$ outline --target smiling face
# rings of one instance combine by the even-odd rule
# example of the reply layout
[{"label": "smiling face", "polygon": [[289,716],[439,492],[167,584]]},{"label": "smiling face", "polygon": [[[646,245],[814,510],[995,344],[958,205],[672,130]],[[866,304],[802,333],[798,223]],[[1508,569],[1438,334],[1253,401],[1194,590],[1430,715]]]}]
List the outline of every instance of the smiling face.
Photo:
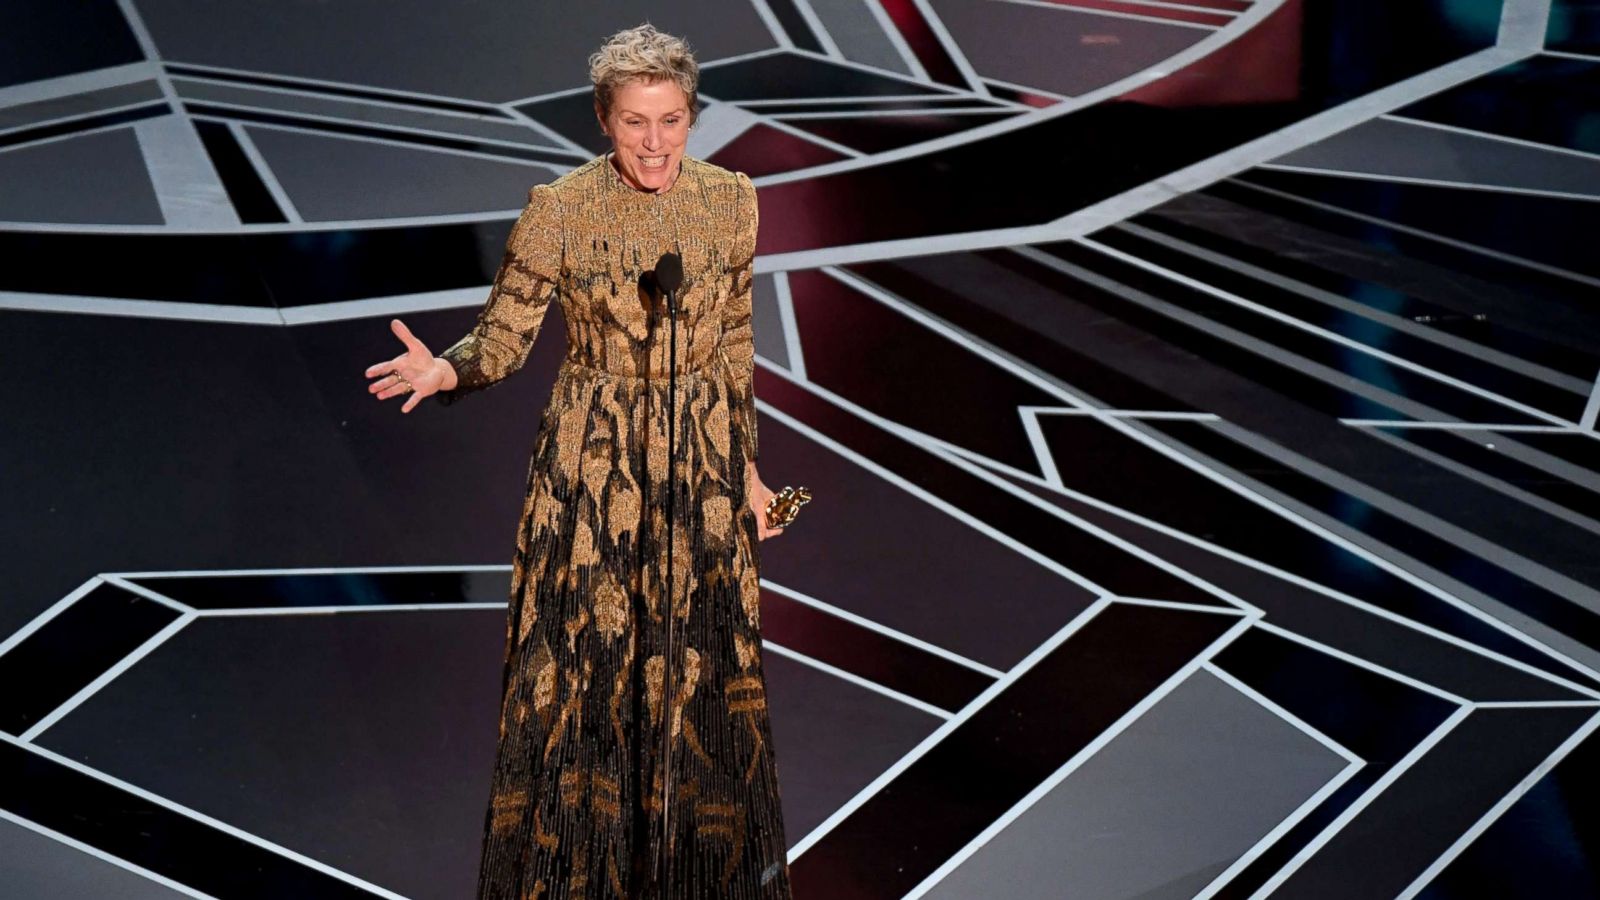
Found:
[{"label": "smiling face", "polygon": [[688,98],[675,81],[668,79],[653,82],[631,81],[613,91],[609,116],[595,106],[602,129],[612,142],[616,167],[625,180],[637,190],[652,192],[664,191],[670,188],[677,176],[689,133],[690,113]]}]

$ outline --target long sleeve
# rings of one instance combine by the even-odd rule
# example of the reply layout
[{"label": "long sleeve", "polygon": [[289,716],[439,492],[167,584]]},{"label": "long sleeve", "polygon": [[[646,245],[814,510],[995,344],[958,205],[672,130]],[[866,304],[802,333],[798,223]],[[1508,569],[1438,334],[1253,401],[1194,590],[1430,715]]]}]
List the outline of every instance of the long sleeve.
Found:
[{"label": "long sleeve", "polygon": [[743,448],[747,460],[754,461],[758,458],[757,420],[753,388],[754,348],[752,325],[753,299],[753,268],[759,219],[756,191],[748,176],[738,171],[736,175],[740,190],[732,253],[733,273],[730,299],[723,309],[721,346],[730,371],[730,420],[735,443]]},{"label": "long sleeve", "polygon": [[562,260],[563,246],[561,212],[556,194],[547,184],[530,188],[528,201],[512,229],[488,298],[470,332],[438,355],[451,363],[458,377],[457,387],[434,395],[441,404],[448,405],[466,395],[489,386],[516,372],[526,362],[555,291]]}]

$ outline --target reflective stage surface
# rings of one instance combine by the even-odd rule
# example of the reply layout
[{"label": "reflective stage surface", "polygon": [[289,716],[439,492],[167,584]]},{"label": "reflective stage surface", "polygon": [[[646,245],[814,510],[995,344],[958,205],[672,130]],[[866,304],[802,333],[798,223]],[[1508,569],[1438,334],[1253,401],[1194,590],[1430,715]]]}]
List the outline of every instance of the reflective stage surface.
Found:
[{"label": "reflective stage surface", "polygon": [[703,110],[688,152],[753,176],[762,201],[755,325],[764,481],[813,491],[791,532],[762,544],[764,652],[796,896],[807,898],[1540,898],[1600,896],[1600,255],[1600,5],[1588,0],[743,0],[536,7],[521,3],[184,4],[166,0],[18,1],[0,44],[0,355],[14,379],[1,400],[0,891],[6,898],[455,898],[471,896],[493,752],[514,527],[540,414],[565,347],[545,337],[520,374],[463,408],[373,403],[361,370],[395,352],[388,322],[398,315],[435,351],[471,326],[525,193],[601,152],[583,61],[603,35],[645,19],[688,38],[701,58]]}]

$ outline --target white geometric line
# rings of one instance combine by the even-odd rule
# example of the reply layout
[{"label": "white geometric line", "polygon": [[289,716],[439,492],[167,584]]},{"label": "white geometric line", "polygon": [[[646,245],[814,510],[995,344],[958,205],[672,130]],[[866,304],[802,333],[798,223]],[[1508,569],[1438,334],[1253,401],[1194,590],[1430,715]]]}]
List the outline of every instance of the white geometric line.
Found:
[{"label": "white geometric line", "polygon": [[892,689],[868,679],[778,644],[769,639],[763,638],[762,645],[766,649],[874,692],[942,719],[949,720],[954,714],[919,699]]},{"label": "white geometric line", "polygon": [[[0,310],[120,316],[150,319],[215,322],[280,326],[284,324],[283,318],[275,308],[146,300],[0,291]],[[0,225],[0,231],[11,230],[6,223]]]},{"label": "white geometric line", "polygon": [[[1600,589],[1550,568],[1539,562],[1420,509],[1331,468],[1296,454],[1278,444],[1224,421],[1210,429],[1358,501],[1369,505],[1439,540],[1449,543],[1527,582],[1559,595],[1563,599],[1593,612],[1600,612]],[[1377,541],[1379,545],[1404,555],[1404,549]],[[1417,569],[1426,569],[1428,564],[1422,563]]]},{"label": "white geometric line", "polygon": [[229,824],[41,746],[24,742],[0,732],[0,740],[134,795],[163,808],[221,831],[246,842],[389,900],[409,900],[400,895],[261,837],[244,831]]},{"label": "white geometric line", "polygon": [[845,57],[807,0],[794,0],[795,6],[827,56],[838,59]]},{"label": "white geometric line", "polygon": [[[1599,673],[1476,607],[1353,542],[1210,466],[1169,445],[1130,420],[1107,417],[1100,420],[1114,430],[1241,496],[1271,511],[1379,568],[1550,657],[1592,678],[1600,680]],[[1084,399],[1035,373],[1031,365],[996,352],[958,329],[933,319],[910,304],[835,268],[836,276],[912,318],[926,323],[932,329],[1070,405],[1085,409],[1094,409]],[[928,436],[918,436],[924,442],[943,444],[959,455],[967,452]],[[863,411],[863,415],[878,419],[875,415]],[[910,431],[902,426],[894,425],[897,430]],[[1219,547],[1215,552],[1231,553]],[[1318,585],[1312,589],[1326,591]],[[1394,615],[1382,610],[1381,615]]]},{"label": "white geometric line", "polygon": [[998,678],[1004,675],[1002,671],[845,609],[825,602],[794,589],[763,578],[759,583],[765,588],[795,601],[819,610],[956,664],[993,678]]},{"label": "white geometric line", "polygon": [[[1440,468],[1454,473],[1463,478],[1474,481],[1547,515],[1600,535],[1600,521],[1570,510],[1516,485],[1485,473],[1442,454],[1401,438],[1382,429],[1362,429],[1370,436]],[[1487,447],[1496,447],[1480,440]]]},{"label": "white geometric line", "polygon": [[[0,128],[0,138],[32,129],[60,125],[68,125],[76,121],[84,121],[94,118],[138,109],[160,107],[165,115],[170,113],[170,105],[165,99],[158,97],[148,97],[117,105],[76,111],[61,116],[27,121],[9,128]],[[17,148],[99,132],[111,128],[123,128],[129,126],[128,122],[124,121],[109,125],[28,141],[21,141],[6,145],[5,151],[9,152]]]},{"label": "white geometric line", "polygon": [[1593,388],[1578,424],[1581,429],[1594,433],[1597,421],[1600,416],[1600,374],[1597,374]]},{"label": "white geometric line", "polygon": [[80,95],[155,79],[159,66],[146,60],[55,77],[51,77],[0,87],[0,109]]},{"label": "white geometric line", "polygon": [[0,642],[0,655],[1,657],[63,612],[77,601],[103,583],[103,578],[96,576],[86,581],[52,605],[38,614],[26,624]]},{"label": "white geometric line", "polygon": [[1571,708],[1594,707],[1600,706],[1600,701],[1553,701],[1495,701],[1477,702],[1473,704],[1477,709],[1522,708]]},{"label": "white geometric line", "polygon": [[[5,152],[26,148],[36,148],[53,143],[68,141],[84,137],[126,129],[137,123],[123,122],[115,122],[91,128],[85,128],[61,134],[50,135],[6,145]],[[55,225],[56,223],[34,223],[22,221],[10,222],[0,221],[0,230],[27,230],[42,226]],[[145,106],[163,102],[159,99],[150,101]],[[148,228],[153,226],[141,226]]]},{"label": "white geometric line", "polygon": [[192,612],[181,616],[143,642],[136,648],[81,689],[65,702],[37,722],[19,737],[22,742],[31,742],[115,679],[180,631],[196,617]]},{"label": "white geometric line", "polygon": [[1018,365],[972,341],[961,331],[931,316],[920,308],[888,292],[850,272],[836,267],[828,266],[821,271],[861,293],[954,343],[967,347],[978,355],[988,359],[1018,378],[1060,398],[1064,404],[1091,412],[1096,411],[1095,407],[1086,400],[1055,385],[1052,381],[1037,374],[1029,367]]},{"label": "white geometric line", "polygon": [[852,158],[860,158],[864,156],[863,152],[812,133],[806,131],[770,115],[758,115],[762,123],[808,142],[830,149]]},{"label": "white geometric line", "polygon": [[1221,417],[1214,413],[1174,411],[1113,409],[1109,408],[1092,408],[1088,409],[1035,406],[1026,406],[1018,408],[1033,411],[1040,415],[1056,415],[1155,420],[1196,421],[1205,422],[1222,421]]},{"label": "white geometric line", "polygon": [[505,609],[509,604],[505,601],[493,602],[478,602],[415,604],[398,603],[394,604],[333,605],[294,607],[223,608],[198,610],[195,617],[210,618],[347,614],[354,613],[432,612],[449,612],[471,610]]},{"label": "white geometric line", "polygon": [[[1241,37],[1283,5],[1285,0],[1262,0],[1255,4],[1232,25],[1205,37],[1200,41],[1138,72],[1057,105],[960,133],[874,155],[869,160],[835,162],[794,172],[768,176],[756,180],[758,186],[819,177],[926,155],[944,149],[973,143],[1036,124],[1123,94],[1136,88],[1159,80],[1187,64],[1202,58]],[[913,81],[902,74],[860,65],[865,70]],[[922,84],[946,90],[954,90],[930,80]],[[792,265],[785,268],[809,268],[809,265]]]},{"label": "white geometric line", "polygon": [[[1075,242],[1109,256],[1286,325],[1431,379],[1553,424],[1566,425],[1568,421],[1539,409],[1478,387],[1460,379],[1415,363],[1321,327],[1166,268],[1087,237],[1077,237]],[[1019,254],[1031,259],[1050,256],[1030,248],[1017,248]]]},{"label": "white geometric line", "polygon": [[1555,767],[1565,757],[1600,726],[1600,714],[1588,720],[1483,815],[1473,826],[1466,831],[1406,888],[1395,900],[1409,900],[1418,894],[1462,852]]},{"label": "white geometric line", "polygon": [[[366,121],[305,110],[286,111],[271,108],[270,112],[290,115],[298,121],[342,125],[355,124],[397,135],[410,135],[470,141],[477,145],[538,152],[562,156],[581,156],[566,150],[490,136],[471,134],[419,125],[377,121]],[[451,152],[456,155],[561,166],[563,159],[532,159],[515,155],[429,145],[419,148],[416,143],[399,139],[372,135],[337,133],[331,135],[326,131],[299,124],[271,123],[281,130],[303,132],[353,141],[406,147],[428,151]],[[260,111],[261,107],[229,100],[207,99],[186,102],[227,111],[250,113]],[[235,121],[211,112],[194,112],[193,118],[223,122]]]},{"label": "white geometric line", "polygon": [[[501,104],[458,98],[448,98],[453,107],[465,104],[479,107],[473,111],[411,101],[406,94],[390,97],[366,95],[368,91],[391,93],[388,89],[363,86],[361,97],[341,92],[331,92],[324,88],[324,83],[295,81],[306,86],[251,83],[242,83],[234,79],[201,74],[182,74],[171,76],[175,83],[202,86],[221,86],[246,94],[258,94],[297,98],[312,98],[330,103],[349,105],[353,114],[359,106],[424,114],[441,119],[459,119],[465,122],[486,122],[507,125],[516,125],[505,116],[492,114],[495,110],[514,115],[516,111],[502,108]],[[247,108],[298,115],[298,111],[292,108],[240,101]],[[194,95],[183,96],[186,103],[212,103],[211,98]],[[348,119],[357,122],[367,121],[362,115],[354,114]],[[431,95],[411,95],[420,99]]]},{"label": "white geometric line", "polygon": [[[1215,585],[1199,578],[1166,560],[1044,500],[952,452],[953,446],[942,440],[876,414],[814,383],[796,381],[784,370],[760,358],[756,361],[768,370],[823,400],[927,450],[1050,516],[1070,524],[1076,529],[1114,546],[1146,563],[1248,612],[1259,613],[1259,609]],[[989,536],[1097,595],[1116,596],[1103,587],[981,520],[974,518],[875,462],[854,452],[758,398],[757,408],[772,415],[792,428],[844,455],[888,481],[935,505]]]},{"label": "white geometric line", "polygon": [[1514,137],[1476,129],[1415,118],[1396,113],[1386,113],[1376,118],[1394,121],[1414,126],[1455,133],[1496,142],[1509,144],[1556,154],[1572,156],[1587,160],[1600,161],[1600,153],[1596,153]]},{"label": "white geometric line", "polygon": [[846,95],[749,99],[729,102],[758,111],[771,106],[799,106],[833,104],[860,104],[863,108],[856,111],[863,114],[877,111],[872,108],[876,104],[900,102],[919,102],[932,104],[926,111],[932,112],[943,109],[945,104],[971,102],[964,94],[940,94],[916,93],[918,94]]},{"label": "white geometric line", "polygon": [[1164,0],[1122,0],[1122,2],[1140,6],[1201,13],[1226,18],[1237,17],[1242,12],[1211,7],[1191,5],[1177,2],[1164,2]]},{"label": "white geometric line", "polygon": [[1112,604],[1110,598],[1102,597],[1079,613],[961,709],[865,786],[792,847],[788,854],[788,862],[792,864],[808,849],[824,837],[841,822],[880,791],[899,774],[930,750],[996,696],[1008,687],[1074,633]]},{"label": "white geometric line", "polygon": [[1600,55],[1579,53],[1567,51],[1561,51],[1545,49],[1540,51],[1540,55],[1550,56],[1585,61],[1600,61]]},{"label": "white geometric line", "polygon": [[100,860],[147,879],[184,895],[202,900],[218,900],[213,896],[112,855],[93,846],[9,812],[0,808],[0,818]]},{"label": "white geometric line", "polygon": [[1021,406],[1017,410],[1043,480],[1052,485],[1059,486],[1063,483],[1039,421],[1039,407]]},{"label": "white geometric line", "polygon": [[935,115],[983,115],[1006,114],[1007,110],[997,108],[992,105],[968,107],[939,107],[935,109],[884,109],[865,111],[856,111],[781,112],[770,114],[776,118],[787,121],[852,119],[869,117],[873,119],[893,117],[913,117]]},{"label": "white geometric line", "polygon": [[980,465],[1060,494],[1127,521],[1302,588],[1457,648],[1582,695],[1600,700],[1600,691],[1545,671],[1527,663],[1471,643],[1430,626],[1403,617],[1393,612],[1172,527],[1059,484],[1049,484],[1038,476],[989,459],[973,452],[951,446],[952,450]]},{"label": "white geometric line", "polygon": [[1069,13],[1074,13],[1131,20],[1170,26],[1209,31],[1214,31],[1223,26],[1193,22],[1168,18],[1086,7],[1048,2],[1048,0],[991,0],[991,2],[1002,2]]},{"label": "white geometric line", "polygon": [[1281,869],[1251,896],[1249,900],[1260,900],[1270,895],[1379,796],[1400,778],[1473,711],[1469,705],[1458,709],[1380,777],[1375,783],[1304,847]]},{"label": "white geometric line", "polygon": [[[986,84],[1010,89],[1039,96],[1053,99],[1059,102],[1071,102],[1074,98],[1070,95],[1050,91],[1033,86],[986,76],[984,80]],[[1008,103],[1019,109],[1026,110],[1035,108],[1025,103],[1006,100],[996,96],[995,100]]]},{"label": "white geometric line", "polygon": [[[220,66],[186,61],[170,62],[166,64],[191,71],[171,76],[176,79],[205,80],[232,84],[243,90],[317,94],[334,99],[414,109],[420,106],[443,115],[474,115],[456,110],[440,109],[430,104],[444,103],[456,106],[467,105],[480,107],[486,111],[499,108],[500,104],[455,96],[378,86],[366,83],[332,80],[253,69]],[[270,79],[289,83],[285,85],[241,83],[234,79],[207,77],[196,72]],[[343,92],[359,90],[364,96],[352,97]],[[296,90],[294,84],[325,90]],[[407,104],[408,99],[428,102]],[[374,94],[395,98],[388,101]],[[585,85],[584,90],[593,89]]]},{"label": "white geometric line", "polygon": [[803,380],[807,379],[804,356],[791,289],[786,272],[777,272],[772,275],[778,309],[782,326],[788,366],[796,377]]},{"label": "white geometric line", "polygon": [[[1440,468],[1454,473],[1463,478],[1474,481],[1547,515],[1600,535],[1600,521],[1570,510],[1516,485],[1485,473],[1420,445],[1403,439],[1382,429],[1362,429],[1370,436]],[[1487,448],[1494,448],[1498,445],[1480,441]]]},{"label": "white geometric line", "polygon": [[1548,28],[1552,0],[1506,0],[1502,5],[1496,42],[1497,46],[1509,48],[1535,55],[1543,49]]},{"label": "white geometric line", "polygon": [[920,61],[910,49],[904,37],[895,25],[881,2],[869,2],[864,5],[872,15],[884,35],[908,69],[911,77],[921,82],[932,84],[932,80]]},{"label": "white geometric line", "polygon": [[189,616],[198,611],[188,605],[143,586],[136,584],[117,574],[103,573],[101,577],[108,583]]},{"label": "white geometric line", "polygon": [[[1115,224],[1178,196],[1202,188],[1262,162],[1323,139],[1389,108],[1401,106],[1420,97],[1519,59],[1498,48],[1480,52],[1344,104],[1154,180],[1133,187],[1045,224],[881,240],[775,253],[757,260],[764,270],[805,269],[864,261],[976,250],[1069,239]],[[947,146],[964,145],[1011,129],[999,126],[1027,127],[1055,114],[1064,114],[1087,104],[1085,98],[1097,98],[1098,90],[1065,103],[978,126],[960,133],[871,156],[862,162],[868,165],[919,156]],[[849,171],[842,162],[755,179],[759,187]],[[1193,47],[1207,46],[1214,37],[1225,43],[1232,40],[1240,28],[1237,23],[1208,36]],[[1251,8],[1251,14],[1267,5],[1265,0]]]},{"label": "white geometric line", "polygon": [[765,0],[750,0],[752,6],[778,45],[778,49],[793,49],[795,45],[778,19],[768,4]]},{"label": "white geometric line", "polygon": [[1144,598],[1121,596],[1114,596],[1113,602],[1119,604],[1171,609],[1202,613],[1217,614],[1235,616],[1249,614],[1258,614],[1236,607],[1219,607],[1200,604]]},{"label": "white geometric line", "polygon": [[595,155],[592,151],[511,105],[505,105],[501,107],[506,113],[529,126],[529,127],[569,150],[576,156],[586,159]]},{"label": "white geometric line", "polygon": [[511,571],[512,566],[508,564],[472,564],[464,565],[338,567],[178,570],[106,573],[106,578],[129,579],[189,578],[290,575],[364,574],[455,572],[469,571],[474,572]]},{"label": "white geometric line", "polygon": [[[757,406],[760,411],[895,486],[925,502],[1000,544],[1097,596],[1106,596],[1112,593],[1083,576],[991,524],[968,513],[935,494],[908,480],[874,460],[859,453],[764,401],[757,399]],[[787,372],[757,357],[756,362],[779,376],[792,381]],[[797,385],[826,398],[832,398],[809,382],[794,381]],[[869,419],[892,433],[903,434],[891,423],[873,417]],[[872,415],[862,410],[863,418]]]},{"label": "white geometric line", "polygon": [[1572,392],[1582,394],[1589,389],[1586,381],[1502,351],[1420,324],[1412,319],[1381,310],[1374,306],[1349,299],[1343,295],[1277,273],[1132,222],[1123,222],[1113,227],[1119,230],[1167,247],[1189,256],[1239,273],[1325,305],[1374,321],[1432,343]]},{"label": "white geometric line", "polygon": [[287,191],[276,177],[268,162],[250,137],[243,122],[233,121],[227,123],[227,127],[242,151],[251,164],[254,171],[290,223],[303,223],[304,219],[293,202]]},{"label": "white geometric line", "polygon": [[1309,737],[1348,763],[1365,766],[1364,760],[1328,736],[1222,668],[1208,660],[1202,667],[1210,674],[1218,678],[1275,716]]},{"label": "white geometric line", "polygon": [[[1267,833],[1195,896],[1192,900],[1208,900],[1225,887],[1237,876],[1327,799],[1343,787],[1366,764],[1358,761],[1346,763],[1344,768]],[[1221,673],[1220,669],[1210,668],[1214,674]]]},{"label": "white geometric line", "polygon": [[1255,617],[1245,617],[1235,624],[1143,698],[1068,760],[925,878],[904,896],[904,900],[914,900],[924,895],[1030,808],[1141,718],[1145,713],[1187,681],[1200,667],[1249,628]]},{"label": "white geometric line", "polygon": [[1352,665],[1379,675],[1458,706],[1471,705],[1472,700],[1421,681],[1413,677],[1304,636],[1268,622],[1262,622],[1259,626],[1262,630]]},{"label": "white geometric line", "polygon": [[947,29],[928,0],[912,0],[913,4],[936,39],[942,46],[946,54],[960,72],[970,91],[985,97],[990,96],[987,89],[957,42]]},{"label": "white geometric line", "polygon": [[1352,418],[1340,418],[1339,423],[1355,427],[1463,430],[1475,430],[1501,432],[1520,432],[1574,434],[1588,434],[1575,424],[1553,425],[1503,424],[1456,421],[1418,421]]},{"label": "white geometric line", "polygon": [[1600,287],[1600,279],[1465,241],[1447,237],[1440,234],[1303,197],[1291,193],[1228,177],[1229,182],[1238,186],[1277,197],[1327,212],[1376,225],[1448,246],[1484,255],[1490,258],[1592,286]]},{"label": "white geometric line", "polygon": [[1533,196],[1589,202],[1600,202],[1600,195],[1502,185],[1397,175],[1268,162],[1259,164],[1258,169],[1304,174],[1361,181],[1443,187],[1489,193]]}]

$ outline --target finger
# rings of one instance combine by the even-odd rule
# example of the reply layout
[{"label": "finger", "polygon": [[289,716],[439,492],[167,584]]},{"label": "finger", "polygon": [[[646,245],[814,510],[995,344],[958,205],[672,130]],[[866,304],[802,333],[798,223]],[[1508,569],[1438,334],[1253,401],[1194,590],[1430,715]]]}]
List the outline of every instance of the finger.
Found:
[{"label": "finger", "polygon": [[370,378],[379,376],[393,371],[404,357],[400,358],[378,363],[368,367],[365,371],[365,376]]},{"label": "finger", "polygon": [[417,351],[425,349],[420,341],[399,318],[392,320],[391,326],[394,332],[410,351]]},{"label": "finger", "polygon": [[400,384],[399,376],[395,373],[390,372],[384,374],[372,383],[368,388],[370,393],[376,393],[396,386]]},{"label": "finger", "polygon": [[414,409],[421,400],[421,395],[413,393],[402,407],[402,413],[408,413]]}]

